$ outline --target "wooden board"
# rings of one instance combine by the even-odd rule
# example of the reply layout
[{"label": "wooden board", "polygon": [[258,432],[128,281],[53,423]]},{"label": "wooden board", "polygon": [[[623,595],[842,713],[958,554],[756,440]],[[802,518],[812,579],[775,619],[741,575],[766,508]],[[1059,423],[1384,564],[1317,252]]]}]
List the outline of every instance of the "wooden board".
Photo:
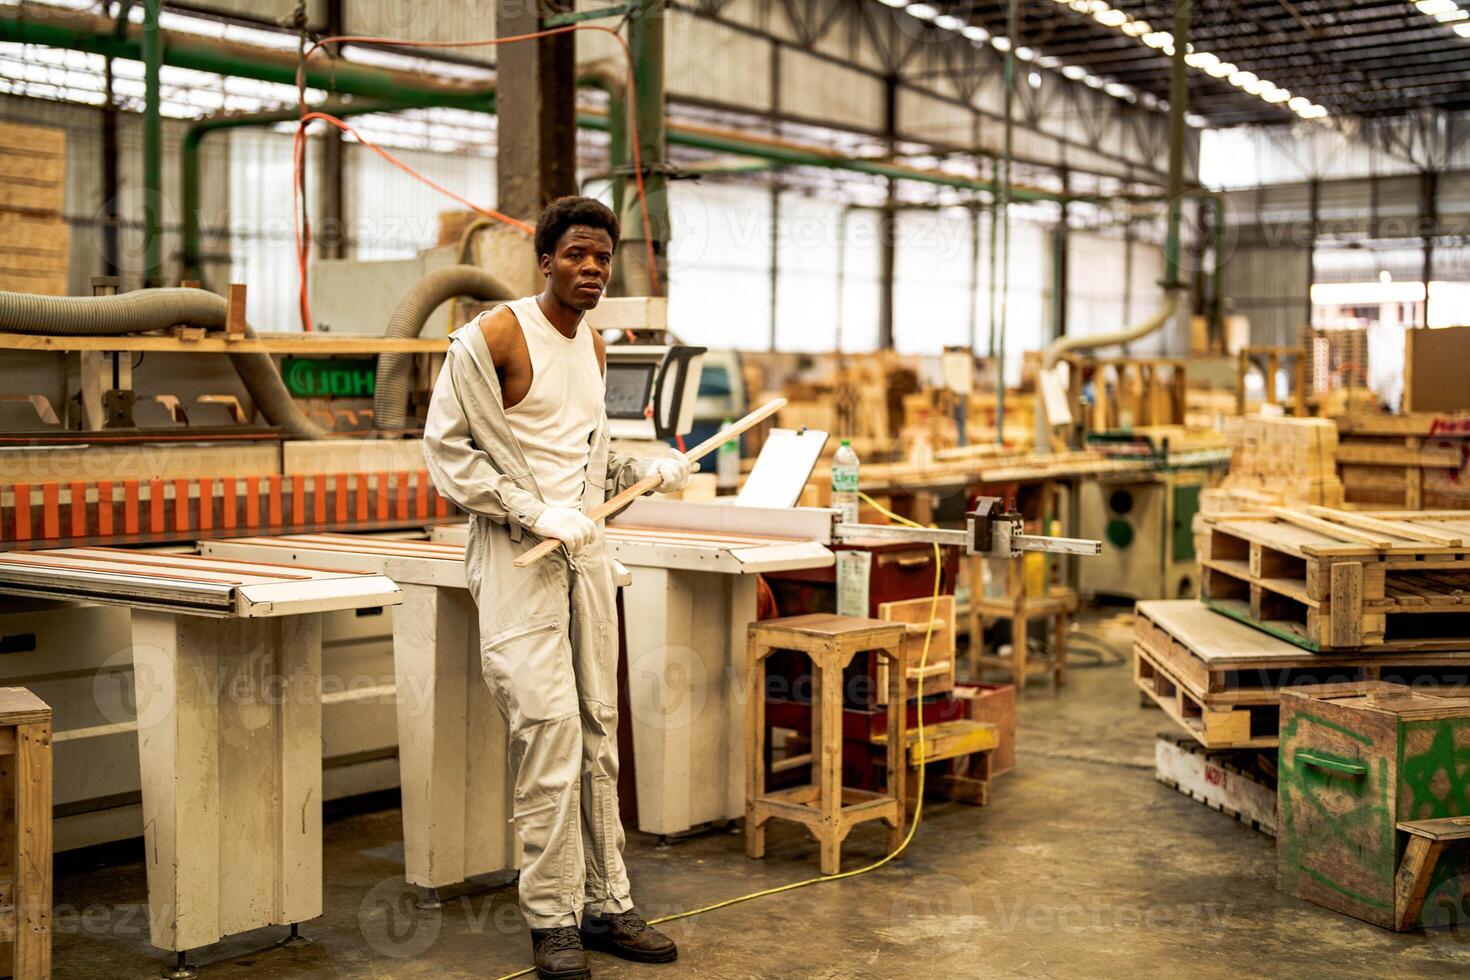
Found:
[{"label": "wooden board", "polygon": [[58,127],[30,125],[6,121],[0,123],[0,209],[56,216],[64,210],[66,153],[66,131]]}]

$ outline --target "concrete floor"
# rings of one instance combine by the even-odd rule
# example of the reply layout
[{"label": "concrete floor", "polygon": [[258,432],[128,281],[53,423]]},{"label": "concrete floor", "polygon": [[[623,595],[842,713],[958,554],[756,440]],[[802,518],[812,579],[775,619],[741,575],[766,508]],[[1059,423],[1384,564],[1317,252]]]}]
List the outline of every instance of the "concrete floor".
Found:
[{"label": "concrete floor", "polygon": [[[1465,976],[1470,968],[1470,932],[1398,935],[1286,897],[1274,891],[1274,841],[1153,781],[1152,734],[1167,727],[1162,713],[1141,708],[1127,666],[1076,669],[1060,699],[1037,686],[1021,706],[1018,768],[998,781],[987,809],[939,803],[929,808],[906,858],[865,876],[771,897],[667,925],[682,947],[677,965],[637,966],[594,954],[597,977],[803,978],[1243,976]],[[296,949],[272,948],[285,930],[260,930],[191,954],[203,977],[398,978],[496,978],[528,963],[529,943],[515,906],[514,886],[489,887],[448,901],[441,912],[417,912],[403,882],[399,812],[391,809],[334,819],[325,829],[326,915],[302,927],[314,944]],[[815,875],[816,848],[797,827],[776,822],[765,862],[747,861],[737,834],[711,833],[660,848],[652,837],[630,833],[627,854],[638,904],[650,918]],[[148,945],[143,864],[129,859],[102,866],[59,865],[56,883],[56,978],[150,978],[170,959]],[[882,856],[882,833],[873,825],[855,830],[844,849],[845,868],[855,868]],[[1090,626],[1126,650],[1125,625]]]}]

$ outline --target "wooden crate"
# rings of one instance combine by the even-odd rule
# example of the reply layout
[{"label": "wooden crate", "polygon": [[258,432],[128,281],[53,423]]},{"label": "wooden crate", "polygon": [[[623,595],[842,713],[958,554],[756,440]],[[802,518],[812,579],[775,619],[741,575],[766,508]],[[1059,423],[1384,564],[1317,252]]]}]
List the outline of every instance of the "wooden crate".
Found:
[{"label": "wooden crate", "polygon": [[1357,651],[1313,653],[1216,612],[1194,600],[1141,601],[1136,607],[1134,641],[1134,683],[1196,742],[1210,749],[1272,748],[1278,742],[1280,689],[1289,686],[1384,679],[1445,693],[1470,689],[1470,650],[1387,653]]},{"label": "wooden crate", "polygon": [[9,967],[9,975],[21,980],[51,976],[52,863],[52,709],[24,687],[0,687],[0,893],[6,897],[0,908],[0,972]]},{"label": "wooden crate", "polygon": [[[1464,779],[1464,760],[1470,753],[1470,698],[1445,698],[1378,681],[1347,684],[1283,689],[1279,754],[1277,866],[1280,891],[1387,928],[1395,928],[1395,879],[1400,861],[1396,825],[1405,821],[1470,815],[1470,783]],[[1470,901],[1470,849],[1446,850],[1431,882],[1419,922],[1426,926],[1461,924],[1459,911]]]},{"label": "wooden crate", "polygon": [[[906,774],[904,782],[905,804],[910,817],[917,810],[919,798],[919,767],[925,767],[924,792],[930,798],[939,797],[971,805],[984,806],[989,803],[989,784],[994,775],[993,754],[999,743],[999,733],[994,725],[967,719],[957,719],[925,727],[921,753],[918,729],[906,731],[905,754]],[[884,734],[873,739],[874,751],[886,748],[888,737]]]},{"label": "wooden crate", "polygon": [[[932,597],[880,603],[878,607],[878,619],[906,623],[905,652],[909,690],[912,696],[927,696],[952,691],[955,685],[956,655],[956,627],[955,596],[939,596],[937,601]],[[875,685],[878,705],[886,704],[887,666],[881,659],[876,662]],[[921,671],[920,660],[924,653],[925,638],[933,616],[927,655]]]},{"label": "wooden crate", "polygon": [[1015,763],[1017,722],[1016,717],[1016,690],[1013,684],[965,684],[956,684],[952,696],[965,702],[968,708],[968,716],[971,720],[995,725],[1000,741],[992,754],[991,764],[994,776],[1013,770]]},{"label": "wooden crate", "polygon": [[1470,516],[1454,512],[1394,512],[1360,513],[1311,507],[1298,510],[1281,508],[1254,514],[1201,514],[1201,598],[1220,611],[1311,650],[1375,647],[1401,650],[1470,649]]}]

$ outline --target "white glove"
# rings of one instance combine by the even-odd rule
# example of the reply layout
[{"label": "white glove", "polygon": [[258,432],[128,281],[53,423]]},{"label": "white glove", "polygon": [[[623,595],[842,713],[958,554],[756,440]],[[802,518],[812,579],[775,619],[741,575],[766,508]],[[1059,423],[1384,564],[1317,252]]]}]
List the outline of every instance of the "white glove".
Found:
[{"label": "white glove", "polygon": [[650,473],[657,472],[663,481],[655,488],[656,492],[665,493],[679,491],[686,486],[695,465],[682,453],[676,450],[670,450],[669,456],[653,460]]},{"label": "white glove", "polygon": [[577,509],[560,507],[547,507],[531,527],[531,532],[544,539],[551,538],[559,540],[565,545],[569,555],[575,556],[593,541],[597,532],[596,524]]}]

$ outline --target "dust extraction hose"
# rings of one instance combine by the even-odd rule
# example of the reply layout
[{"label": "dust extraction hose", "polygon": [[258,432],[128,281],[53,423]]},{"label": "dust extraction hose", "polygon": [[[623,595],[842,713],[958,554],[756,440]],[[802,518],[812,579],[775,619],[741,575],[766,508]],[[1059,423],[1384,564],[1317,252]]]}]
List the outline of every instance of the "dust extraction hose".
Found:
[{"label": "dust extraction hose", "polygon": [[[488,302],[507,301],[515,298],[507,286],[492,274],[476,266],[456,265],[436,270],[426,275],[408,291],[391,316],[385,335],[389,339],[418,338],[429,317],[442,303],[461,295]],[[411,355],[403,353],[381,353],[378,360],[373,407],[375,427],[381,429],[402,429],[406,426],[409,396]]]},{"label": "dust extraction hose", "polygon": [[[226,325],[228,301],[220,295],[199,288],[150,288],[110,296],[60,297],[0,291],[0,331],[32,335],[75,336],[121,335],[166,329],[178,323],[222,331]],[[227,356],[256,406],[269,423],[296,439],[326,439],[331,435],[305,415],[291,397],[269,355],[261,353],[232,353]],[[247,324],[246,337],[256,336]]]}]

